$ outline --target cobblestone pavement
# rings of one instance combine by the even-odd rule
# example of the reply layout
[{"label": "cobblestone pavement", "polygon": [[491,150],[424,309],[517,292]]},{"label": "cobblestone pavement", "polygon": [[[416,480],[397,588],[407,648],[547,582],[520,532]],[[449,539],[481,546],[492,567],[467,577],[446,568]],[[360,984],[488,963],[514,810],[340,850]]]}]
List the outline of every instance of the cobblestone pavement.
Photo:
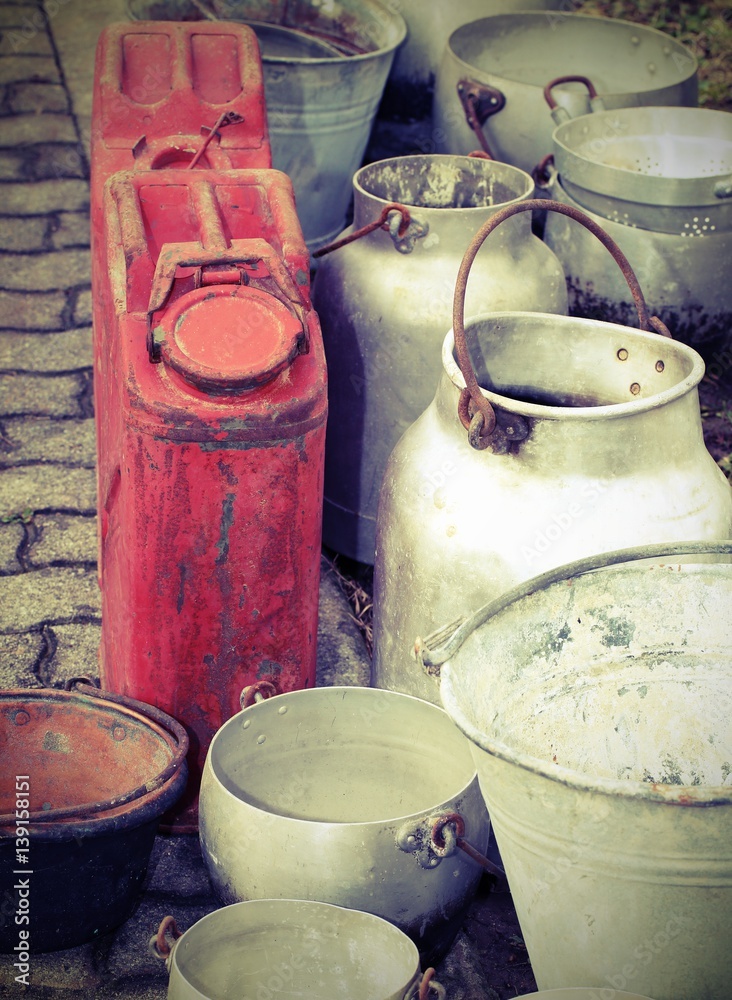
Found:
[{"label": "cobblestone pavement", "polygon": [[[97,676],[97,650],[100,634],[100,599],[96,571],[95,433],[93,407],[89,228],[88,141],[93,53],[96,35],[104,23],[123,17],[120,0],[102,6],[87,0],[48,0],[45,6],[22,0],[0,5],[0,688],[58,686],[73,675]],[[218,905],[211,891],[196,837],[157,837],[145,893],[135,914],[119,931],[95,943],[62,952],[32,956],[30,988],[17,984],[11,958],[0,955],[0,996],[164,998],[167,978],[164,966],[149,954],[146,942],[164,914],[173,913],[183,929]],[[318,674],[320,683],[368,683],[369,660],[338,583],[324,561],[321,587]],[[451,999],[498,996],[482,986],[482,974],[463,935],[440,970],[444,980],[452,984]]]}]

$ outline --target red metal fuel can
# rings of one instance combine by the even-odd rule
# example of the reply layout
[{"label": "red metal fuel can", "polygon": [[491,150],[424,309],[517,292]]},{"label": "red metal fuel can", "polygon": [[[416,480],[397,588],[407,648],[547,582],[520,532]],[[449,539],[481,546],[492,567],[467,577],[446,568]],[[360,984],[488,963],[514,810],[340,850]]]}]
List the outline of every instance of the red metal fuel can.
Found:
[{"label": "red metal fuel can", "polygon": [[185,724],[191,741],[188,805],[194,802],[206,750],[214,733],[239,707],[240,689],[259,680],[273,681],[281,691],[314,685],[318,602],[326,390],[326,369],[318,319],[310,304],[308,259],[288,177],[274,170],[134,171],[118,173],[106,184],[104,210],[107,261],[99,288],[105,350],[94,357],[98,411],[98,471],[102,605],[101,674],[104,686],[162,708]]}]

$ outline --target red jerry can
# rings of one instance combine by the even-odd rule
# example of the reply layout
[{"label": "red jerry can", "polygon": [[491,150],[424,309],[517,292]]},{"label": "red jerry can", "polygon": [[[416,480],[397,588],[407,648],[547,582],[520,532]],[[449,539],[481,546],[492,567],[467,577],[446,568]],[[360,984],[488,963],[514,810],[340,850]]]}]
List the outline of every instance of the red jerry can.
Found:
[{"label": "red jerry can", "polygon": [[[281,691],[314,685],[318,605],[325,423],[327,410],[326,369],[319,322],[310,304],[308,257],[295,210],[290,178],[274,170],[210,171],[167,170],[117,173],[106,186],[104,209],[107,261],[100,289],[106,351],[94,357],[98,403],[98,472],[102,606],[101,674],[104,687],[161,707],[186,725],[191,742],[189,792],[184,804],[193,808],[207,748],[215,731],[238,710],[241,688],[261,680],[273,681]],[[180,830],[196,814],[189,808]]]}]

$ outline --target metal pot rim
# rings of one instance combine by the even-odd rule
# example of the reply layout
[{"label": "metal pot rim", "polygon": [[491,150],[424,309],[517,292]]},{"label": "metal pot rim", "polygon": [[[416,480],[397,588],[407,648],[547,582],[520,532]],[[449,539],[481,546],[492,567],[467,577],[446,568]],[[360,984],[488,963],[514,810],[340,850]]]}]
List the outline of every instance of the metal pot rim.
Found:
[{"label": "metal pot rim", "polygon": [[[24,823],[33,837],[39,840],[66,840],[83,836],[115,833],[145,824],[162,815],[182,794],[187,778],[186,756],[189,745],[188,736],[179,722],[160,710],[130,698],[110,692],[100,691],[95,695],[76,690],[65,691],[51,688],[20,688],[0,692],[0,704],[16,701],[54,701],[103,708],[111,707],[157,731],[169,746],[171,758],[165,768],[138,788],[122,794],[118,803],[88,803],[79,807],[51,809],[39,816],[34,812]],[[14,813],[0,814],[0,837],[14,836],[16,821]]]},{"label": "metal pot rim", "polygon": [[[702,380],[705,368],[702,357],[692,348],[681,342],[633,328],[603,321],[555,314],[505,311],[471,316],[466,323],[466,329],[475,324],[496,321],[515,323],[525,320],[543,321],[552,325],[569,326],[579,325],[589,329],[600,328],[623,333],[624,337],[658,344],[668,352],[670,346],[686,357],[691,362],[691,370],[687,376],[673,386],[657,393],[630,401],[592,406],[552,406],[521,401],[481,387],[481,393],[491,402],[503,410],[529,417],[550,420],[585,421],[628,417],[661,407],[684,396]],[[443,341],[442,358],[444,370],[457,390],[462,391],[466,386],[465,380],[454,356],[454,333],[451,327]]]},{"label": "metal pot rim", "polygon": [[[555,764],[527,752],[514,749],[508,744],[481,731],[468,719],[454,696],[451,677],[452,667],[451,658],[442,664],[440,672],[440,696],[448,714],[461,731],[478,747],[491,755],[539,776],[582,792],[591,792],[629,799],[650,801],[682,807],[732,806],[732,786],[651,784],[647,782],[617,779],[600,776],[591,777],[574,769]],[[620,550],[576,561],[524,582],[500,597],[496,603],[495,615],[541,589],[545,593],[554,586],[564,589],[575,577],[612,565],[623,567],[648,558],[682,556],[686,553],[714,552],[726,555],[729,563],[732,559],[732,540],[716,542],[687,542],[674,545],[663,543]],[[475,614],[487,612],[486,607]],[[487,614],[486,621],[495,616]]]},{"label": "metal pot rim", "polygon": [[[478,781],[477,769],[471,760],[472,773],[470,779],[447,798],[414,812],[364,821],[323,821],[289,816],[253,803],[231,791],[222,780],[213,761],[217,743],[222,740],[224,731],[240,722],[245,714],[256,713],[264,704],[284,698],[304,700],[316,693],[363,692],[408,700],[419,705],[425,710],[433,709],[443,717],[445,722],[452,722],[447,712],[438,705],[432,704],[414,696],[384,689],[358,686],[341,685],[318,688],[309,688],[285,693],[247,707],[223,724],[212,739],[206,759],[205,770],[209,770],[218,790],[224,792],[233,802],[263,816],[274,817],[280,822],[298,825],[311,829],[322,827],[331,830],[350,830],[355,827],[363,830],[376,828],[381,829],[387,824],[402,824],[415,818],[450,811],[455,801],[463,798]],[[470,748],[466,745],[466,752],[470,757]],[[361,693],[355,697],[364,697]]]},{"label": "metal pot rim", "polygon": [[[552,16],[560,20],[583,24],[597,31],[605,31],[608,24],[615,30],[630,29],[634,34],[638,33],[661,40],[689,62],[691,70],[676,80],[677,84],[685,82],[695,76],[698,71],[698,60],[692,52],[671,36],[657,29],[618,18],[603,18],[580,13],[543,11],[519,11],[486,16],[460,26],[452,32],[447,42],[447,48],[452,58],[474,76],[492,81],[501,80],[509,81],[514,85],[531,89],[542,89],[547,81],[536,83],[503,75],[500,71],[482,69],[466,60],[455,51],[454,44],[461,32],[465,34],[473,35],[482,28],[488,38],[495,34],[500,18],[506,23],[514,22],[517,27],[542,19],[550,26]],[[639,94],[654,93],[667,87],[650,86],[646,89],[630,91],[598,92],[600,97],[616,99],[630,98]]]}]

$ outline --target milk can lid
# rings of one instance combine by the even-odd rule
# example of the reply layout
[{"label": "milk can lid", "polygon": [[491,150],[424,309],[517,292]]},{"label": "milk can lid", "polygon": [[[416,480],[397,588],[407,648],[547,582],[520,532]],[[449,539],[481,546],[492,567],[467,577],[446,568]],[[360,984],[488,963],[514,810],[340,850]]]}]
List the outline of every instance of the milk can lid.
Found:
[{"label": "milk can lid", "polygon": [[164,336],[160,350],[163,361],[176,371],[192,386],[208,393],[225,393],[254,388],[266,384],[287,368],[298,353],[303,331],[299,318],[278,298],[261,288],[238,285],[220,285],[203,287],[184,295],[169,307],[159,322]]}]

